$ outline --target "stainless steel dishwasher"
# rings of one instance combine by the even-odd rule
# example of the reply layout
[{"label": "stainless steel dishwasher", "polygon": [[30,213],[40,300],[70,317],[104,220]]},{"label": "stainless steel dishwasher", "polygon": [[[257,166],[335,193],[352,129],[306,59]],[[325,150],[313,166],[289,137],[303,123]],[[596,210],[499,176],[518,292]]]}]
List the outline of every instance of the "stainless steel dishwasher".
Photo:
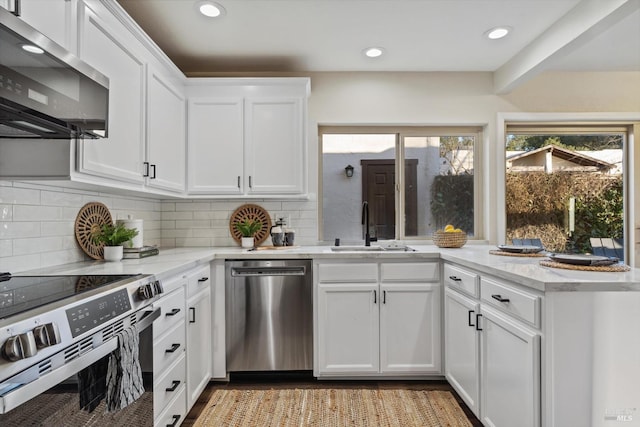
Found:
[{"label": "stainless steel dishwasher", "polygon": [[239,260],[225,262],[226,280],[225,284],[226,296],[226,360],[228,372],[266,371],[291,371],[312,370],[313,361],[312,318],[312,277],[310,260]]}]

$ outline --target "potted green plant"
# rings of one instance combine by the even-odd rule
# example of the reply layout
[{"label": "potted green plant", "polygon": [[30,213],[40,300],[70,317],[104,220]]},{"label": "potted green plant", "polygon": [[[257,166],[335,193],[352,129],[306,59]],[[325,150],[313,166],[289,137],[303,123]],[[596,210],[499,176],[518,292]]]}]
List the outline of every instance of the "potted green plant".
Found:
[{"label": "potted green plant", "polygon": [[254,245],[254,237],[257,232],[262,229],[262,223],[258,220],[245,219],[244,221],[235,223],[235,226],[242,236],[241,239],[241,246],[244,248],[252,248]]},{"label": "potted green plant", "polygon": [[105,261],[118,261],[122,259],[123,255],[123,246],[125,242],[129,241],[134,237],[138,235],[138,230],[134,228],[127,228],[121,223],[108,223],[103,225],[92,234],[93,241],[97,244],[103,244],[104,256]]}]

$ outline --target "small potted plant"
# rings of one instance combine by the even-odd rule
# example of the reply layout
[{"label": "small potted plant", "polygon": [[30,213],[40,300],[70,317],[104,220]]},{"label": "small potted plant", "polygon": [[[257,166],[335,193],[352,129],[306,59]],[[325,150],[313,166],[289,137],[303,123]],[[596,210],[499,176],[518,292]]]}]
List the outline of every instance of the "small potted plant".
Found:
[{"label": "small potted plant", "polygon": [[128,229],[121,223],[114,224],[108,223],[103,225],[92,234],[93,241],[97,244],[103,244],[104,256],[105,261],[120,261],[123,256],[123,246],[125,242],[129,241],[134,237],[138,235],[138,230],[134,228]]},{"label": "small potted plant", "polygon": [[257,220],[245,219],[244,221],[235,223],[235,226],[242,236],[241,239],[241,246],[244,248],[250,248],[254,247],[254,236],[262,227],[261,221]]}]

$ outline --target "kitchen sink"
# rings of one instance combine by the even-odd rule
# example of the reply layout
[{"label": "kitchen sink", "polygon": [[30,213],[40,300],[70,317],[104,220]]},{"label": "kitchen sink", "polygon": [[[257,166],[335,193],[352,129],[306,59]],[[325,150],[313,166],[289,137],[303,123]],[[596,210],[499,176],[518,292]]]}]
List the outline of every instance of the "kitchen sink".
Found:
[{"label": "kitchen sink", "polygon": [[413,252],[416,250],[406,246],[391,246],[387,247],[377,246],[333,246],[330,251],[337,252],[385,252],[392,251],[396,252],[400,251],[409,252]]}]

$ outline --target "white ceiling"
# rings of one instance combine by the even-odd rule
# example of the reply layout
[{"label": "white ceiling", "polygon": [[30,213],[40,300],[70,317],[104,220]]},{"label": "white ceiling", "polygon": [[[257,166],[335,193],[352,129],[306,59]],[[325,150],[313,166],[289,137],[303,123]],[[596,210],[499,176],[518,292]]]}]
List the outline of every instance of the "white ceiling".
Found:
[{"label": "white ceiling", "polygon": [[[497,91],[506,91],[535,74],[547,70],[614,71],[640,71],[640,0],[217,0],[227,11],[221,18],[211,19],[198,14],[196,8],[197,0],[117,0],[186,75],[248,73],[301,73],[319,71],[399,71],[418,72],[441,71],[493,71]],[[492,41],[483,36],[487,30],[498,25],[508,25],[514,29],[505,39]],[[372,45],[385,48],[385,55],[375,59],[363,57],[362,50]]]}]

